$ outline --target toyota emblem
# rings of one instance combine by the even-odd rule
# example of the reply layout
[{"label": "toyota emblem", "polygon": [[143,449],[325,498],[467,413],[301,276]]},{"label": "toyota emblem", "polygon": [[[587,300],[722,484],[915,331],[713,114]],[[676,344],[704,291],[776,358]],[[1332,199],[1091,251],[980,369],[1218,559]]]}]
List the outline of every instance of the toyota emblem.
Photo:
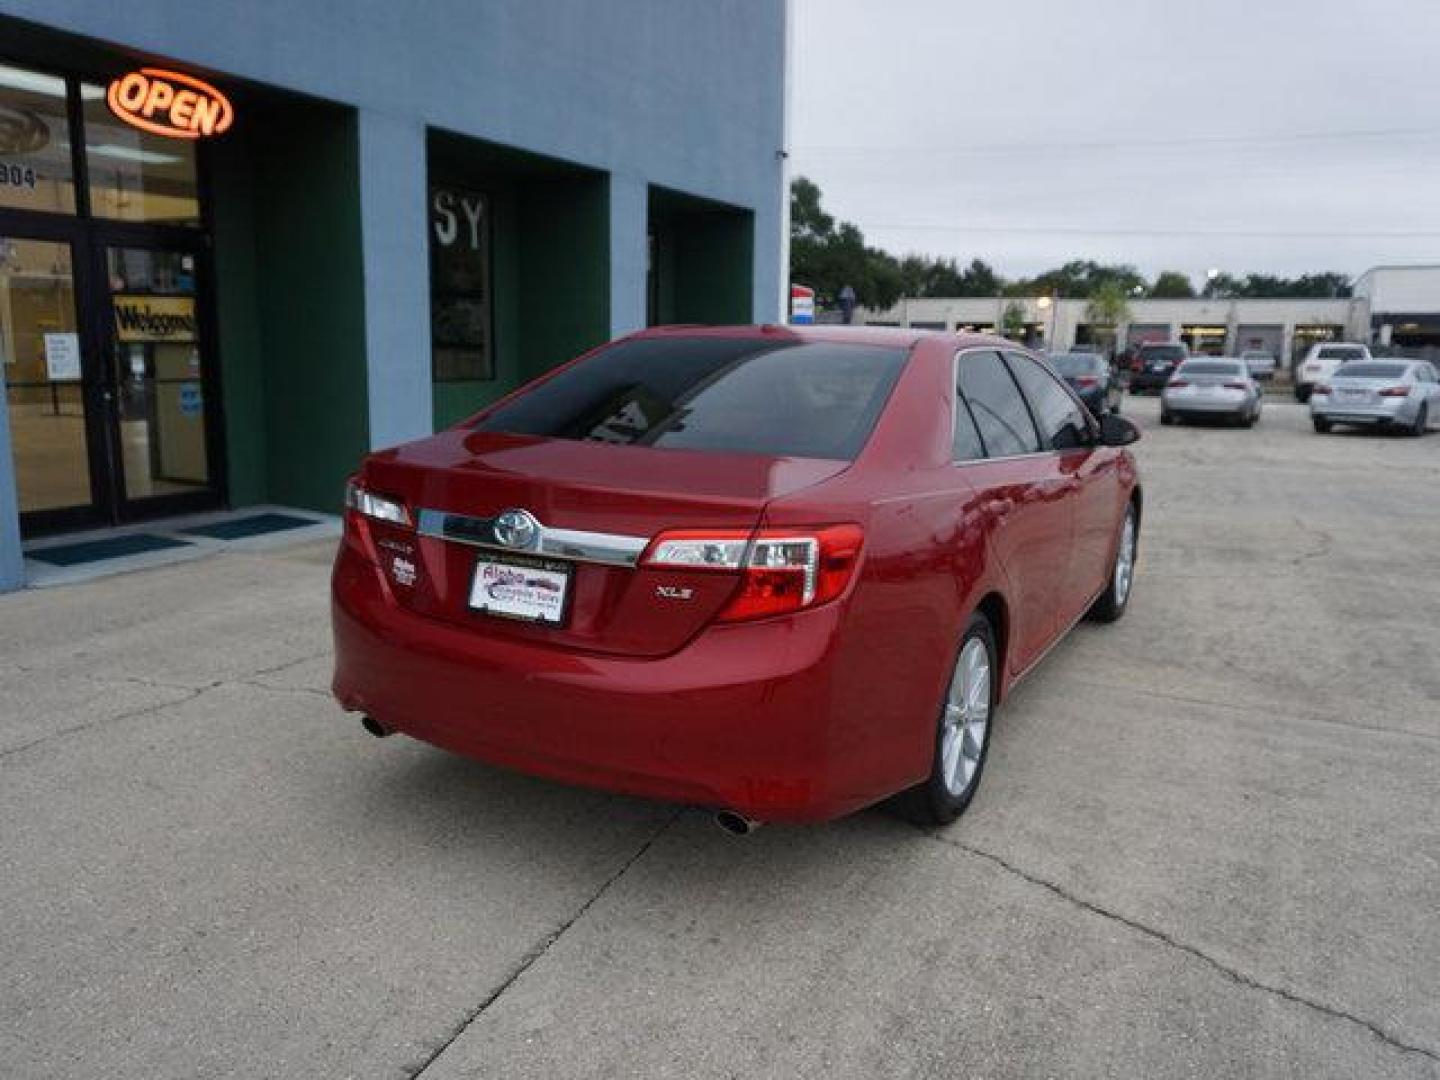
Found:
[{"label": "toyota emblem", "polygon": [[537,542],[541,531],[540,522],[526,510],[512,509],[503,512],[495,518],[492,527],[495,540],[503,546],[519,550],[531,549]]}]

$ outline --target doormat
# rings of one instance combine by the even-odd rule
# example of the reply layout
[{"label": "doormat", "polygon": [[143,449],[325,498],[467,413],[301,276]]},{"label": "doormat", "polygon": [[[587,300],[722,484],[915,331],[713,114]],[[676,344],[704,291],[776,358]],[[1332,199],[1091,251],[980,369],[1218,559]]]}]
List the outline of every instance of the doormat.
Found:
[{"label": "doormat", "polygon": [[261,513],[225,521],[209,525],[179,530],[187,535],[193,535],[221,541],[231,541],[320,524],[312,519],[278,513]]},{"label": "doormat", "polygon": [[65,567],[175,548],[193,546],[184,541],[157,535],[137,533],[25,551],[25,558],[56,566]]}]

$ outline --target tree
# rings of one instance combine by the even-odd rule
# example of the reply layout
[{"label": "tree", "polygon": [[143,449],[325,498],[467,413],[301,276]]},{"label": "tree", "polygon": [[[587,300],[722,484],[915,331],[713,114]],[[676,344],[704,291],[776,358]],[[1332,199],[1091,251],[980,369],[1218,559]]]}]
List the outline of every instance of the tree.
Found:
[{"label": "tree", "polygon": [[1119,281],[1108,281],[1098,285],[1090,298],[1086,308],[1086,320],[1092,325],[1097,341],[1102,340],[1113,346],[1119,325],[1130,321],[1131,313],[1128,300],[1129,292]]},{"label": "tree", "polygon": [[1016,340],[1023,338],[1026,327],[1026,315],[1024,307],[1016,301],[1010,301],[1003,310],[1000,322],[1000,329],[1003,336]]},{"label": "tree", "polygon": [[987,297],[999,295],[1002,285],[1002,281],[992,268],[979,258],[973,258],[962,275],[960,292],[955,295],[967,297]]},{"label": "tree", "polygon": [[791,278],[814,287],[820,304],[833,306],[841,289],[848,285],[855,290],[859,303],[876,308],[889,308],[906,292],[900,262],[887,253],[866,245],[863,234],[852,222],[838,222],[822,210],[820,188],[807,178],[797,177],[791,184]]},{"label": "tree", "polygon": [[792,244],[798,239],[824,242],[833,235],[835,226],[834,218],[823,211],[820,204],[822,190],[814,183],[804,176],[795,178],[791,185],[790,199]]},{"label": "tree", "polygon": [[1163,271],[1157,277],[1153,285],[1147,292],[1150,297],[1160,299],[1183,299],[1194,298],[1197,294],[1188,276],[1178,271]]},{"label": "tree", "polygon": [[1007,295],[1023,296],[1047,294],[1070,298],[1089,298],[1101,287],[1110,284],[1117,285],[1128,293],[1138,288],[1144,289],[1145,281],[1136,268],[1127,264],[1106,265],[1090,260],[1074,260],[1030,279],[1021,279],[1003,286]]}]

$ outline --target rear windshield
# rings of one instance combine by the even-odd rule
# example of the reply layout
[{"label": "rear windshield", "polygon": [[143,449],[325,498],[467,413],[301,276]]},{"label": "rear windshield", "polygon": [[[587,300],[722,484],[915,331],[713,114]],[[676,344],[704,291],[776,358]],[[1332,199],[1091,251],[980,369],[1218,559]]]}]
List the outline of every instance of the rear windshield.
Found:
[{"label": "rear windshield", "polygon": [[1344,365],[1343,370],[1336,372],[1336,378],[1373,378],[1396,379],[1404,377],[1408,368],[1406,364],[1361,362]]},{"label": "rear windshield", "polygon": [[1170,345],[1147,345],[1141,347],[1141,355],[1148,360],[1183,360],[1186,354],[1182,346]]},{"label": "rear windshield", "polygon": [[483,417],[476,425],[479,430],[676,449],[852,460],[866,442],[904,365],[908,349],[805,341],[699,337],[642,339],[622,342],[589,357]]},{"label": "rear windshield", "polygon": [[1364,358],[1364,351],[1360,348],[1352,346],[1323,346],[1317,354],[1318,358],[1348,360]]},{"label": "rear windshield", "polygon": [[1101,368],[1102,360],[1099,356],[1092,354],[1064,354],[1050,357],[1051,362],[1061,375],[1068,376],[1076,376],[1097,373]]},{"label": "rear windshield", "polygon": [[1193,361],[1182,365],[1181,374],[1196,376],[1237,376],[1242,374],[1241,365],[1233,362],[1199,361]]}]

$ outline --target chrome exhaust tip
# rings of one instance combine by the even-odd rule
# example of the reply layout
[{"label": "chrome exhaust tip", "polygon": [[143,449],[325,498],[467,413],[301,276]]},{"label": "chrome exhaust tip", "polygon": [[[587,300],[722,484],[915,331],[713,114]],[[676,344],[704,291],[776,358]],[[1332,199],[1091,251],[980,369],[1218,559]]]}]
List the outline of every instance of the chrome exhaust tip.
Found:
[{"label": "chrome exhaust tip", "polygon": [[713,819],[716,825],[728,834],[735,836],[747,836],[760,827],[763,823],[746,817],[735,812],[726,810],[716,811]]},{"label": "chrome exhaust tip", "polygon": [[377,738],[384,738],[394,733],[391,730],[386,728],[368,714],[361,717],[361,724],[365,731]]}]

